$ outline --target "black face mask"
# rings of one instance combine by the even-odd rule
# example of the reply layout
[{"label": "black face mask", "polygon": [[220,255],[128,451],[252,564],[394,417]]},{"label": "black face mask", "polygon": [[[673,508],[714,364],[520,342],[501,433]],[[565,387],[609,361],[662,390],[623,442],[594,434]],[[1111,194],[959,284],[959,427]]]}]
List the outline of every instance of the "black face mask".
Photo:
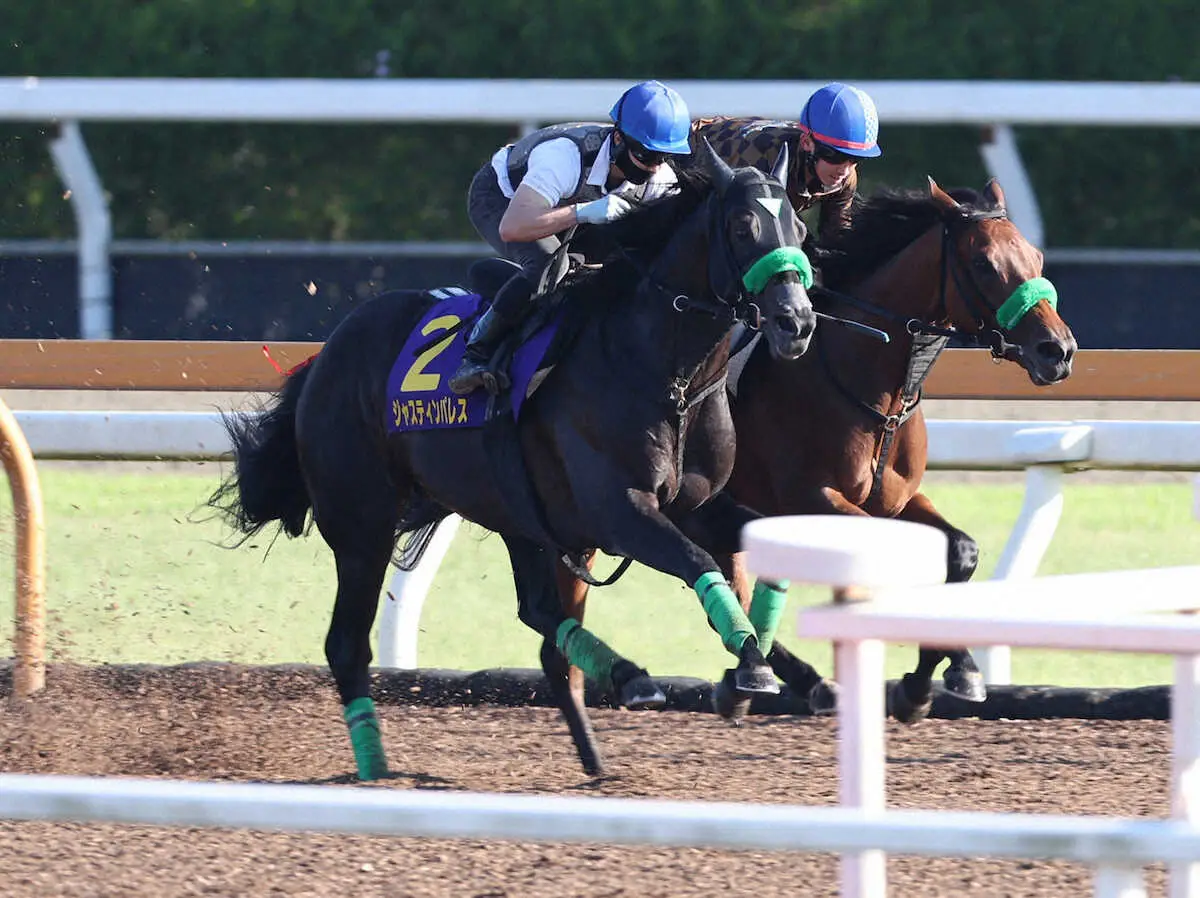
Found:
[{"label": "black face mask", "polygon": [[638,166],[630,156],[628,146],[622,143],[613,160],[628,182],[637,185],[645,184],[650,178],[652,173]]}]

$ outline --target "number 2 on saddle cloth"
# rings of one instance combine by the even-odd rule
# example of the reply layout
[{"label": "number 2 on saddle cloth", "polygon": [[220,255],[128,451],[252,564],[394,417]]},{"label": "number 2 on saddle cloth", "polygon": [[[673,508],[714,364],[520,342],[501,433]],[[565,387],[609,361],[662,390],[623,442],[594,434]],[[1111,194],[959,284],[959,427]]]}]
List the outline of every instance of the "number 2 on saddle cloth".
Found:
[{"label": "number 2 on saddle cloth", "polygon": [[[388,433],[463,427],[480,427],[503,410],[503,403],[482,389],[461,397],[450,390],[449,381],[464,353],[470,322],[476,318],[484,299],[478,294],[452,288],[430,292],[437,299],[417,323],[393,365],[387,383],[388,409],[385,422]],[[515,349],[510,368],[512,386],[507,399],[514,418],[518,418],[522,404],[536,386],[534,379],[558,329],[559,317],[553,315]]]}]

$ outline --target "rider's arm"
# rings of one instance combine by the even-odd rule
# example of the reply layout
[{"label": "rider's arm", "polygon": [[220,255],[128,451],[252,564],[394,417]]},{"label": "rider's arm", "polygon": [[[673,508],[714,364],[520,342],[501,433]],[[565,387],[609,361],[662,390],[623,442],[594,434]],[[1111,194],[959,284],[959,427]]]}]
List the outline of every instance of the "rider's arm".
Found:
[{"label": "rider's arm", "polygon": [[515,192],[499,225],[499,237],[506,242],[529,242],[562,232],[577,222],[573,206],[559,206],[563,199],[574,192],[580,177],[582,161],[574,143],[565,137],[539,144],[530,154],[526,172]]},{"label": "rider's arm", "polygon": [[517,189],[499,225],[499,237],[506,242],[529,242],[558,233],[565,230],[576,223],[576,213],[573,205],[556,207],[532,187],[523,183]]}]

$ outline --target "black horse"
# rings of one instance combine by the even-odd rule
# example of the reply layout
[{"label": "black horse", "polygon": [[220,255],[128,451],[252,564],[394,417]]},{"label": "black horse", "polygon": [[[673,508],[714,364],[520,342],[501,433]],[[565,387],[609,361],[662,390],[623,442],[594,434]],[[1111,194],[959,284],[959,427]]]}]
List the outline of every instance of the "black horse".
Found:
[{"label": "black horse", "polygon": [[503,536],[513,564],[521,620],[544,636],[539,658],[589,774],[602,769],[585,709],[568,685],[569,664],[575,664],[629,707],[659,706],[665,698],[644,670],[620,656],[561,610],[556,589],[556,562],[598,548],[676,576],[694,588],[714,629],[739,661],[730,679],[743,694],[778,691],[775,678],[757,645],[754,630],[713,556],[737,551],[741,526],[758,516],[719,493],[734,465],[734,433],[725,388],[731,326],[742,319],[761,327],[773,355],[786,360],[804,354],[817,321],[806,292],[812,273],[800,248],[805,233],[777,177],[751,168],[732,170],[703,144],[698,170],[681,172],[679,191],[603,229],[622,252],[561,287],[562,306],[581,320],[571,347],[509,426],[388,433],[386,384],[393,362],[434,299],[424,291],[399,291],[369,300],[340,323],[312,363],[293,373],[270,406],[250,418],[228,418],[236,468],[209,501],[246,535],[276,520],[293,537],[304,532],[309,512],[335,556],[339,584],[325,651],[342,700],[361,779],[379,778],[387,771],[375,708],[369,696],[370,634],[380,591],[399,534],[427,534],[450,510]]}]

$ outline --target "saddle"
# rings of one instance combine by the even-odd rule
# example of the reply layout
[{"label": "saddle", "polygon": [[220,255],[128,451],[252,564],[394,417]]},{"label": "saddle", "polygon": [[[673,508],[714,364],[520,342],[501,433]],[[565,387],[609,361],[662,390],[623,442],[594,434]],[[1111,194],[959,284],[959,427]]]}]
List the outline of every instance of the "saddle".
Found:
[{"label": "saddle", "polygon": [[[492,257],[475,261],[468,270],[469,289],[490,302],[502,286],[514,276],[521,273],[521,267],[506,258]],[[560,258],[556,253],[547,263],[531,301],[536,304],[546,295],[553,292],[570,274],[582,269],[596,268],[600,265],[587,263],[583,254],[567,253]]]},{"label": "saddle", "polygon": [[[509,370],[515,351],[556,317],[561,317],[560,298],[554,293],[569,276],[580,270],[599,268],[598,264],[588,264],[583,254],[566,252],[567,242],[565,241],[547,262],[535,291],[529,301],[529,310],[522,321],[500,342],[490,362],[491,370]],[[476,261],[468,269],[468,281],[471,291],[482,296],[481,310],[494,299],[497,293],[512,277],[521,273],[521,266],[504,258],[494,257]],[[526,390],[526,398],[532,394],[562,357],[576,329],[570,326],[557,334]]]}]

